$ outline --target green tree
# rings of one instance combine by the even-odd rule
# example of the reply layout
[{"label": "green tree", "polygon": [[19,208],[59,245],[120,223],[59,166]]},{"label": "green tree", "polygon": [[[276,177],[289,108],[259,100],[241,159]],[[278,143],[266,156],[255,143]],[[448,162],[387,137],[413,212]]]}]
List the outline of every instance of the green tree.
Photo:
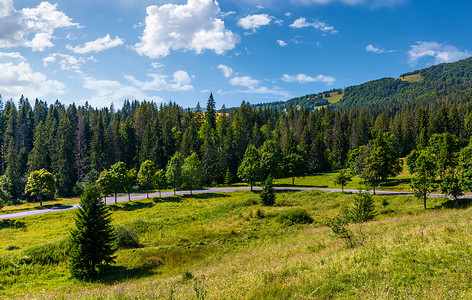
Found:
[{"label": "green tree", "polygon": [[238,169],[238,177],[245,181],[250,183],[251,187],[251,191],[253,191],[253,186],[255,181],[261,177],[260,162],[260,157],[259,153],[256,148],[252,144],[246,150],[244,157]]},{"label": "green tree", "polygon": [[260,194],[260,198],[263,205],[267,206],[271,206],[275,204],[276,197],[272,182],[272,178],[269,176],[266,180],[262,190]]},{"label": "green tree", "polygon": [[[100,174],[96,182],[101,189],[103,193],[105,198],[105,203],[106,201],[106,196],[114,194],[116,189],[115,184],[116,186],[116,182],[113,177],[113,174],[110,173],[109,170],[105,169]],[[115,203],[117,203],[116,198],[115,199]]]},{"label": "green tree", "polygon": [[455,203],[456,207],[458,207],[458,197],[464,195],[464,188],[461,181],[460,174],[458,170],[450,167],[446,169],[443,173],[443,177],[442,181],[440,185],[441,189],[444,194],[453,196]]},{"label": "green tree", "polygon": [[267,140],[260,149],[260,166],[261,174],[262,178],[267,178],[265,177],[271,176],[274,178],[278,178],[282,170],[283,156],[278,143],[273,140]]},{"label": "green tree", "polygon": [[155,186],[159,191],[159,197],[161,197],[161,190],[166,188],[168,185],[165,172],[163,169],[159,169],[156,173],[154,179],[155,177]]},{"label": "green tree", "polygon": [[135,169],[134,168],[126,171],[126,175],[123,184],[123,189],[128,195],[128,200],[131,201],[130,194],[137,180],[137,173]]},{"label": "green tree", "polygon": [[184,162],[182,166],[182,170],[183,186],[189,189],[191,194],[194,189],[201,187],[202,181],[202,165],[196,153],[192,153],[191,155],[184,159]]},{"label": "green tree", "polygon": [[181,152],[176,152],[172,157],[168,163],[167,165],[166,176],[167,180],[170,184],[172,187],[174,191],[174,195],[176,194],[176,190],[181,187],[182,181],[182,172],[183,158],[182,154],[179,153]]},{"label": "green tree", "polygon": [[53,166],[53,172],[56,178],[57,193],[62,196],[69,196],[73,194],[72,190],[77,180],[77,173],[75,168],[74,147],[74,132],[70,120],[65,116],[60,122],[58,133],[58,138],[59,136],[56,160]]},{"label": "green tree", "polygon": [[415,163],[414,173],[410,185],[414,195],[419,199],[423,199],[424,208],[426,211],[426,203],[428,194],[434,191],[436,187],[434,183],[436,176],[436,163],[433,157],[429,155],[422,151],[418,157]]},{"label": "green tree", "polygon": [[149,197],[149,190],[151,189],[154,182],[155,168],[155,163],[150,160],[146,160],[141,164],[140,169],[138,173],[138,181],[141,185],[145,187],[147,196],[148,199]]},{"label": "green tree", "polygon": [[344,187],[348,182],[352,181],[352,174],[347,170],[344,169],[339,172],[339,174],[335,177],[334,184],[337,185],[341,185],[342,189],[342,192],[344,192]]},{"label": "green tree", "polygon": [[368,221],[373,219],[376,215],[374,201],[372,195],[368,193],[364,192],[360,192],[355,195],[353,204],[349,212],[349,215],[352,221],[356,223],[360,223]]},{"label": "green tree", "polygon": [[25,187],[25,194],[33,197],[39,200],[41,207],[42,205],[43,199],[52,198],[55,192],[55,183],[53,175],[45,169],[40,169],[42,170],[37,170],[32,172],[28,178],[27,183]]},{"label": "green tree", "polygon": [[292,186],[294,186],[294,183],[295,177],[299,177],[304,175],[306,171],[306,163],[302,156],[296,153],[291,153],[285,157],[285,174],[292,178]]},{"label": "green tree", "polygon": [[28,157],[28,169],[30,173],[36,170],[44,169],[48,169],[50,166],[47,135],[43,121],[39,121],[41,122],[36,126],[36,130],[34,136],[34,141],[32,150]]},{"label": "green tree", "polygon": [[[111,177],[111,187],[113,191],[115,203],[117,203],[117,193],[122,192],[126,190],[130,191],[132,187],[133,186],[129,187],[128,176],[128,172],[127,172],[125,163],[121,162],[118,162],[110,167],[109,172],[109,173]],[[132,182],[131,185],[133,184]]]},{"label": "green tree", "polygon": [[99,187],[95,185],[88,185],[81,197],[80,205],[77,211],[75,221],[76,226],[71,232],[71,249],[69,253],[70,272],[74,277],[89,280],[95,278],[104,271],[108,270],[111,264],[114,263],[114,236],[113,229],[111,225],[111,215],[106,206],[101,200],[101,192]]},{"label": "green tree", "polygon": [[224,182],[225,186],[229,186],[232,182],[232,176],[231,172],[229,168],[227,168],[225,175]]}]

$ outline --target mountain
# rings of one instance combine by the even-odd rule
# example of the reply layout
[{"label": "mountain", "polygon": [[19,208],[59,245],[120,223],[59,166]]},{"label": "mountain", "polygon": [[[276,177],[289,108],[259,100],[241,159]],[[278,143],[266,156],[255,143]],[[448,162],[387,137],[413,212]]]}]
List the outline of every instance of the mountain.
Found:
[{"label": "mountain", "polygon": [[411,101],[433,101],[447,96],[451,96],[463,93],[468,95],[472,95],[472,57],[452,63],[443,63],[419,70],[400,75],[399,78],[383,78],[358,85],[348,87],[344,89],[336,89],[316,94],[311,94],[281,102],[277,102],[258,104],[253,106],[265,106],[274,107],[280,110],[285,110],[292,106],[296,108],[318,109],[323,106],[329,105],[335,108],[348,108],[358,106],[370,106],[383,105],[397,103],[403,103]]}]

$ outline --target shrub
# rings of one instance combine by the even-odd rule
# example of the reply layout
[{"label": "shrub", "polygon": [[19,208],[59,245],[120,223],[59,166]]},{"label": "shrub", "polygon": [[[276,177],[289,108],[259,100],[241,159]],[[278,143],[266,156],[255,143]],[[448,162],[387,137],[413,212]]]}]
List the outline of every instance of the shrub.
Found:
[{"label": "shrub", "polygon": [[281,223],[285,224],[289,226],[296,224],[309,224],[313,223],[313,219],[308,213],[305,209],[302,209],[298,208],[296,209],[295,209],[284,211],[280,213],[277,220]]},{"label": "shrub", "polygon": [[5,249],[8,251],[15,250],[19,249],[20,248],[14,245],[8,245]]},{"label": "shrub", "polygon": [[375,211],[375,207],[372,195],[368,193],[361,193],[356,194],[350,213],[351,220],[356,223],[360,223],[365,222],[371,220],[375,217],[376,213]]},{"label": "shrub", "polygon": [[40,245],[31,247],[27,249],[23,252],[23,257],[28,257],[29,262],[42,265],[53,264],[59,263],[67,260],[67,255],[71,248],[70,238],[64,238],[54,242],[47,243]]},{"label": "shrub", "polygon": [[124,249],[129,249],[136,248],[140,247],[139,241],[139,237],[138,233],[134,230],[126,226],[119,226],[114,229],[115,237],[115,248]]},{"label": "shrub", "polygon": [[185,281],[189,280],[194,278],[194,275],[189,271],[185,271],[182,275],[182,279]]},{"label": "shrub", "polygon": [[261,201],[263,205],[267,206],[271,206],[275,204],[275,200],[276,198],[272,183],[272,178],[269,176],[266,180],[262,191],[260,194]]}]

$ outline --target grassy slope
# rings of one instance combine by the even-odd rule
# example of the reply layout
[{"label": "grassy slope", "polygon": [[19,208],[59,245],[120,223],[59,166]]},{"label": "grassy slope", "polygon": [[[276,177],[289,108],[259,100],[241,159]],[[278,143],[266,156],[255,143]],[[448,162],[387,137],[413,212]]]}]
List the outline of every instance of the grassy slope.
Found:
[{"label": "grassy slope", "polygon": [[[83,283],[69,278],[66,262],[53,265],[18,265],[19,259],[27,248],[66,237],[73,223],[73,211],[32,217],[1,223],[0,253],[3,265],[17,264],[0,270],[3,298],[29,290],[29,294],[20,294],[26,298],[36,297],[125,299],[138,297],[145,298],[167,298],[172,294],[177,298],[194,298],[197,291],[206,291],[210,299],[227,298],[350,298],[432,297],[455,298],[460,292],[465,297],[472,293],[470,277],[471,242],[469,238],[471,209],[459,210],[444,208],[445,199],[429,199],[429,206],[438,208],[423,213],[420,202],[409,196],[375,196],[378,214],[376,220],[362,226],[367,236],[365,246],[346,250],[342,242],[333,238],[329,229],[323,225],[328,217],[335,216],[340,208],[351,202],[353,195],[348,194],[315,192],[279,193],[276,207],[262,208],[265,218],[256,218],[256,210],[260,208],[257,195],[250,192],[237,192],[230,194],[210,194],[167,198],[162,203],[160,199],[120,204],[112,206],[114,224],[128,225],[140,232],[142,248],[117,251],[117,268],[100,283]],[[305,208],[315,219],[314,225],[285,226],[277,221],[277,214],[296,207]],[[196,276],[199,281],[185,279],[181,276],[187,271]],[[17,250],[5,250],[10,245],[17,246]],[[357,233],[357,227],[353,225],[352,230]]]}]

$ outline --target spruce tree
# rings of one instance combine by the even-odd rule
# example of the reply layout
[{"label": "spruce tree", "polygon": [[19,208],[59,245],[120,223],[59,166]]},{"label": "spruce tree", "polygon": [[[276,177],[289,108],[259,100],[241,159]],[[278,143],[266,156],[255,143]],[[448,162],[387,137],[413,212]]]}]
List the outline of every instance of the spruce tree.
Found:
[{"label": "spruce tree", "polygon": [[113,244],[114,237],[110,214],[106,206],[101,199],[101,195],[100,188],[95,185],[88,185],[81,197],[80,206],[77,211],[75,220],[76,228],[71,231],[71,250],[69,254],[70,270],[72,275],[77,278],[90,280],[95,278],[103,272],[107,270],[114,261],[115,257],[113,255],[115,251]]},{"label": "spruce tree", "polygon": [[266,180],[261,193],[260,194],[261,201],[263,205],[267,206],[271,206],[275,204],[275,200],[276,198],[272,182],[272,178],[270,175]]}]

